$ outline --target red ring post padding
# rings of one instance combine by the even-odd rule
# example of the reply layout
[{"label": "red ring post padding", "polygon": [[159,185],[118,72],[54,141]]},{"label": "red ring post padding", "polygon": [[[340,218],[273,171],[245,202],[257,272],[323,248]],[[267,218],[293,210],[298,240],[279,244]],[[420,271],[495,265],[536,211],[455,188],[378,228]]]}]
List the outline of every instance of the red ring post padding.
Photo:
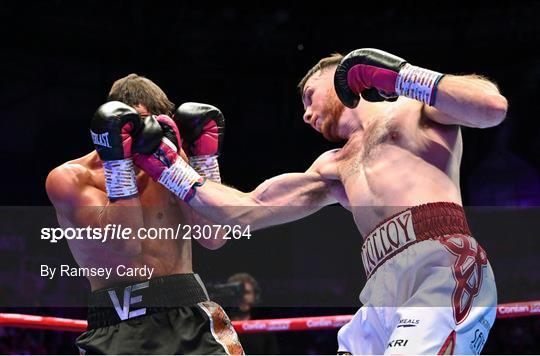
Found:
[{"label": "red ring post padding", "polygon": [[69,319],[63,318],[51,317],[9,313],[0,313],[0,326],[8,326],[25,328],[42,329],[62,331],[66,331],[81,332],[86,331],[88,321],[84,320]]},{"label": "red ring post padding", "polygon": [[[312,330],[334,329],[342,326],[352,319],[352,315],[336,315],[334,316],[306,317],[294,318],[268,319],[241,321],[233,321],[232,323],[235,329],[238,333],[247,333]],[[41,316],[7,313],[0,313],[0,327],[3,326],[51,330],[81,332],[86,331],[87,323],[85,320],[81,320]],[[500,304],[497,307],[497,318],[511,318],[540,315],[540,300]]]}]

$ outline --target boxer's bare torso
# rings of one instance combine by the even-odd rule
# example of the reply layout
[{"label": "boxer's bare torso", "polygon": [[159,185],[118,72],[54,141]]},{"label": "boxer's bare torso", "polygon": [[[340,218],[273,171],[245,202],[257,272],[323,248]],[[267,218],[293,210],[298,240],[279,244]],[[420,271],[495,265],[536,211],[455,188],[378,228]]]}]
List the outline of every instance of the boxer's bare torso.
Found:
[{"label": "boxer's bare torso", "polygon": [[251,225],[252,231],[297,220],[307,216],[330,204],[339,203],[351,211],[359,230],[364,236],[383,220],[410,207],[432,202],[448,202],[461,205],[459,171],[463,147],[460,126],[483,128],[498,125],[506,116],[507,102],[494,84],[479,76],[445,76],[438,85],[437,99],[432,107],[402,96],[395,101],[370,102],[362,99],[355,108],[347,108],[338,100],[334,87],[335,66],[309,74],[302,87],[303,120],[328,139],[342,139],[347,141],[343,148],[324,153],[304,173],[286,173],[266,180],[252,191],[245,193],[232,188],[209,182],[198,188],[190,203],[194,209],[216,222]]},{"label": "boxer's bare torso", "polygon": [[351,210],[358,228],[364,236],[376,226],[380,221],[408,207],[430,202],[443,201],[461,204],[459,184],[459,168],[462,152],[462,141],[459,127],[439,124],[426,118],[421,104],[408,99],[401,99],[394,104],[390,105],[369,123],[364,130],[352,133],[343,148],[327,152],[318,159],[312,168],[324,178],[336,182],[332,186],[332,194],[334,199]]},{"label": "boxer's bare torso", "polygon": [[[137,172],[138,200],[134,206],[112,206],[107,197],[102,162],[94,151],[83,157],[67,162],[53,170],[47,179],[47,191],[56,208],[58,220],[61,227],[104,227],[104,223],[99,218],[104,209],[118,209],[115,214],[136,216],[142,212],[142,223],[138,222],[143,228],[156,227],[175,227],[186,222],[186,215],[190,212],[170,192],[143,172]],[[134,239],[129,241],[117,240],[110,240],[103,243],[99,240],[67,240],[73,255],[80,267],[111,267],[115,269],[119,264],[131,268],[154,268],[152,277],[181,273],[192,273],[191,240],[153,239]],[[119,276],[112,273],[109,279],[98,277],[88,277],[93,291],[98,289],[129,281],[146,280],[148,277],[126,276]],[[110,222],[120,224],[120,220]],[[124,248],[130,243],[129,249]]]}]

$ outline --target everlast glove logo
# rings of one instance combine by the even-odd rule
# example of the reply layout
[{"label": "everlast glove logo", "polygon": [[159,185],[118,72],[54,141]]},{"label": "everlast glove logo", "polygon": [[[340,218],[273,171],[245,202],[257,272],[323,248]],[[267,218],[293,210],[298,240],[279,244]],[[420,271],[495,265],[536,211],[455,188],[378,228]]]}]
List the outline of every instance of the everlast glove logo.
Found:
[{"label": "everlast glove logo", "polygon": [[110,143],[109,145],[108,134],[110,133],[106,132],[101,134],[97,134],[90,130],[93,143],[96,145],[105,146],[103,147],[111,148]]},{"label": "everlast glove logo", "polygon": [[416,236],[413,228],[412,215],[411,211],[407,210],[382,224],[370,233],[362,247],[362,259],[367,276],[369,277],[373,271],[379,264],[383,262],[385,258],[402,247],[416,240]]},{"label": "everlast glove logo", "polygon": [[143,300],[141,295],[131,297],[132,292],[149,287],[149,282],[144,282],[139,284],[128,286],[124,289],[123,298],[123,304],[121,305],[115,291],[113,290],[108,292],[114,307],[120,319],[123,320],[147,314],[146,313],[146,308],[142,308],[130,311],[130,306],[134,304],[139,303]]}]

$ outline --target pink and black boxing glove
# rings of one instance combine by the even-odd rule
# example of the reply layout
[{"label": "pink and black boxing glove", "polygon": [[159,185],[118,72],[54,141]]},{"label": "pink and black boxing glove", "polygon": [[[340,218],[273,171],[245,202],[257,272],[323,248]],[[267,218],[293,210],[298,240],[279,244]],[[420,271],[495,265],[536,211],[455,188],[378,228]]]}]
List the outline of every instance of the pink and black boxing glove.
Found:
[{"label": "pink and black boxing glove", "polygon": [[145,153],[151,150],[154,141],[136,136],[134,144],[136,147],[134,157],[135,164],[143,170],[154,180],[160,183],[180,198],[187,201],[193,196],[195,187],[204,184],[204,179],[179,156],[179,150],[181,146],[181,139],[177,126],[171,118],[165,115],[160,115],[156,116],[149,116],[144,120],[149,122],[156,121],[161,129],[163,134],[159,143],[150,153]]},{"label": "pink and black boxing glove", "polygon": [[138,134],[142,126],[141,119],[137,111],[133,108],[123,103],[116,101],[110,101],[100,106],[95,113],[91,121],[91,125],[90,130],[93,143],[98,154],[103,163],[107,194],[110,200],[133,197],[138,194],[132,158],[132,136]]},{"label": "pink and black boxing glove", "polygon": [[225,126],[225,120],[221,111],[217,108],[211,105],[201,103],[187,102],[178,107],[173,117],[180,131],[183,141],[182,147],[188,156],[190,165],[202,176],[216,182],[221,182],[218,160],[217,159],[222,149]]},{"label": "pink and black boxing glove", "polygon": [[342,103],[349,108],[356,108],[361,97],[368,101],[374,102],[383,101],[395,101],[400,95],[420,101],[428,105],[434,105],[436,96],[436,88],[443,74],[411,65],[401,58],[394,55],[377,49],[363,48],[351,52],[343,58],[336,70],[334,78],[334,85],[337,95]]}]

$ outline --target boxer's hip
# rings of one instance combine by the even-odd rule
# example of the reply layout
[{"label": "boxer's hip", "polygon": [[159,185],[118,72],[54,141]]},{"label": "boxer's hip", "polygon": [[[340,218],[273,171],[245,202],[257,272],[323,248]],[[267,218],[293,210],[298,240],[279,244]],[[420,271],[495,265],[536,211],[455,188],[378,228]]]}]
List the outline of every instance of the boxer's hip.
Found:
[{"label": "boxer's hip", "polygon": [[436,354],[440,352],[479,353],[495,318],[495,307],[497,303],[495,280],[485,252],[471,235],[462,206],[450,203],[433,203],[408,209],[385,220],[367,235],[362,252],[363,262],[368,278],[360,297],[364,305],[350,322],[340,330],[338,337],[341,351],[347,351],[356,354],[408,353],[413,354]]},{"label": "boxer's hip", "polygon": [[418,293],[432,293],[434,298],[426,298],[424,302],[432,306],[448,306],[452,298],[458,299],[467,304],[479,294],[481,288],[495,292],[493,273],[484,250],[471,235],[463,208],[454,203],[432,203],[410,208],[387,219],[378,225],[366,238],[362,248],[362,258],[368,280],[361,295],[362,303],[378,306],[402,306],[409,300],[423,300],[411,298]]},{"label": "boxer's hip", "polygon": [[471,235],[463,208],[457,204],[444,202],[426,204],[409,208],[386,219],[380,223],[369,233],[365,237],[362,249],[362,259],[365,271],[368,279],[376,272],[378,268],[410,247],[422,241],[439,239],[449,235]]}]

